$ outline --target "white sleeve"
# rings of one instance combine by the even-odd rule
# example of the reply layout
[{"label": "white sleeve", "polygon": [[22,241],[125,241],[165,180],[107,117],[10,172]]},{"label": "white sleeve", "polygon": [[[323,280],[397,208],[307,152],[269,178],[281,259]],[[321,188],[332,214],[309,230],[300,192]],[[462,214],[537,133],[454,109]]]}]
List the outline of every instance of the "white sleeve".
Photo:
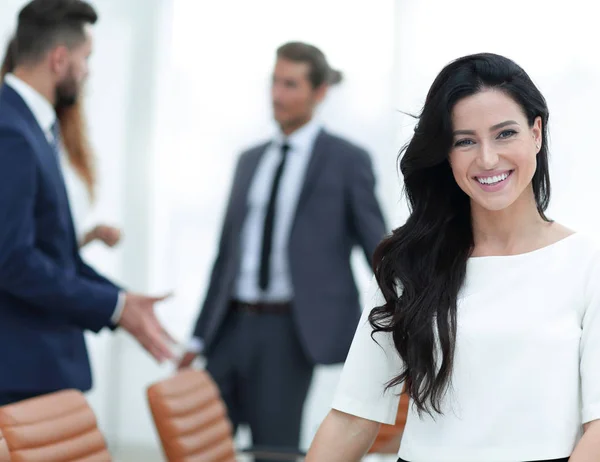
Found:
[{"label": "white sleeve", "polygon": [[[402,384],[386,390],[386,384],[402,372],[402,363],[399,355],[394,345],[391,333],[378,333],[371,337],[372,329],[368,319],[371,308],[366,308],[363,312],[348,355],[346,360],[332,405],[334,409],[366,419],[388,424],[394,424],[397,416]],[[366,306],[378,306],[382,304],[382,296],[378,294],[378,301],[373,297],[373,303]]]},{"label": "white sleeve", "polygon": [[582,423],[587,423],[600,418],[600,261],[594,265],[588,284],[588,288],[586,296],[586,304],[582,322],[582,331],[580,345],[580,368],[582,403]]},{"label": "white sleeve", "polygon": [[111,323],[114,325],[118,325],[122,315],[123,310],[125,306],[126,298],[126,291],[120,291],[118,295],[117,303],[116,304],[115,309],[111,318]]}]

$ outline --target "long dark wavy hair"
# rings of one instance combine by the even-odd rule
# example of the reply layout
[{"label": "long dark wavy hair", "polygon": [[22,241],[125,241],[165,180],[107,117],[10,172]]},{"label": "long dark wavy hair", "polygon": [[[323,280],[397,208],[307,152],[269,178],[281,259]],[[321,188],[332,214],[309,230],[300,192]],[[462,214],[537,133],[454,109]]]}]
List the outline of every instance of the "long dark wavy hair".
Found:
[{"label": "long dark wavy hair", "polygon": [[403,369],[387,386],[392,387],[403,383],[418,412],[442,414],[442,399],[450,383],[453,367],[456,334],[457,298],[465,278],[467,263],[474,246],[470,200],[455,182],[448,159],[453,140],[451,112],[458,101],[487,89],[502,91],[520,106],[531,127],[538,116],[542,119],[542,145],[537,157],[537,166],[532,182],[538,212],[544,220],[550,196],[547,128],[549,113],[545,99],[524,70],[510,59],[489,52],[462,57],[448,64],[438,75],[430,88],[412,138],[400,153],[399,162],[410,211],[407,221],[382,242],[375,251],[373,267],[385,304],[372,310],[368,317],[374,332],[391,332],[395,346],[403,362]]}]

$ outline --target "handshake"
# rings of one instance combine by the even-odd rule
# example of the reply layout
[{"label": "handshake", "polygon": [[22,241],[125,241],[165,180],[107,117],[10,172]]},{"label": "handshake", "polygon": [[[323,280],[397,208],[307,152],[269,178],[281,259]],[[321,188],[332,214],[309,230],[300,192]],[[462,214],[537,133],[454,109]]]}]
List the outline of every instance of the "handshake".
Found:
[{"label": "handshake", "polygon": [[[157,318],[154,311],[154,305],[163,301],[170,297],[170,294],[158,297],[154,297],[131,293],[125,293],[125,302],[118,325],[124,329],[137,340],[142,347],[160,363],[166,360],[176,360],[176,355],[172,348],[177,343],[161,324]],[[187,352],[179,361],[178,367],[181,368],[190,366],[195,358],[197,353]]]}]

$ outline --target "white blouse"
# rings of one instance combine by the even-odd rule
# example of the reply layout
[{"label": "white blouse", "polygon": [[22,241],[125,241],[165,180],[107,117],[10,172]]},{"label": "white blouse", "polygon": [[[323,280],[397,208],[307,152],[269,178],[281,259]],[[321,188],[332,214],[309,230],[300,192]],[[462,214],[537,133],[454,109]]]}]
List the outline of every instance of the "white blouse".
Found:
[{"label": "white blouse", "polygon": [[[569,457],[581,435],[582,424],[600,418],[600,251],[591,239],[577,233],[549,246],[522,255],[469,258],[464,288],[459,292],[455,359],[451,385],[442,402],[443,415],[419,415],[411,405],[399,453],[400,457],[411,462],[511,462]],[[379,345],[372,340],[367,308],[363,314],[347,359],[333,403],[333,408],[374,421],[393,424],[398,409],[400,386],[385,392],[385,384],[402,371],[402,364],[389,334],[378,333],[375,337]]]}]

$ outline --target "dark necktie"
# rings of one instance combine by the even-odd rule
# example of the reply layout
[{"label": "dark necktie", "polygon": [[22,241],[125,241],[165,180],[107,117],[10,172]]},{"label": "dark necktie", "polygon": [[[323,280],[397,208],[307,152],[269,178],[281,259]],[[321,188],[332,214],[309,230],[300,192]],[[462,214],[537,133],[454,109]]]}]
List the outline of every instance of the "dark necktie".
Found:
[{"label": "dark necktie", "polygon": [[270,279],[271,254],[273,242],[273,235],[275,220],[275,213],[278,191],[282,174],[286,161],[287,156],[290,146],[286,143],[281,146],[281,153],[280,162],[275,172],[264,222],[262,246],[259,277],[259,286],[261,290],[265,291],[268,287]]},{"label": "dark necktie", "polygon": [[51,131],[53,138],[50,144],[55,155],[56,160],[59,164],[60,160],[60,138],[61,140],[60,125],[57,119],[52,126]]}]

